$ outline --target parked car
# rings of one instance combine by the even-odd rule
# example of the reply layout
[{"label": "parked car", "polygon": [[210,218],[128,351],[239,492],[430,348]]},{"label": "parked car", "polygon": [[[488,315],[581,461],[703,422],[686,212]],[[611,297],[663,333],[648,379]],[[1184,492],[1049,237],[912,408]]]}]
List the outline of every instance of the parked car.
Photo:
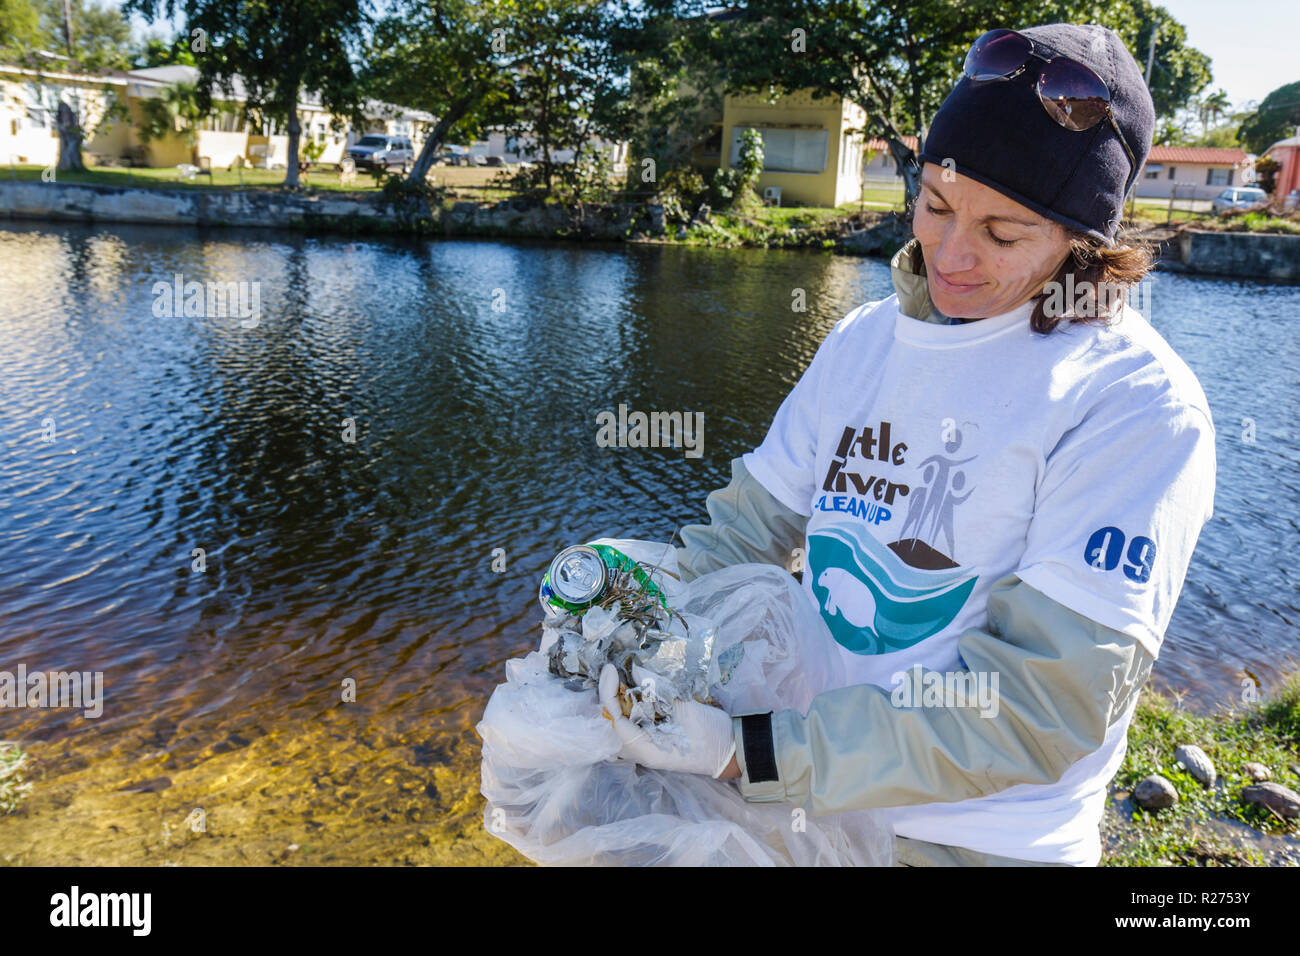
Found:
[{"label": "parked car", "polygon": [[409,138],[402,136],[392,136],[384,134],[366,134],[359,141],[348,148],[347,153],[358,168],[399,168],[404,172],[409,171],[414,161],[414,151]]},{"label": "parked car", "polygon": [[508,165],[504,157],[497,155],[489,155],[485,157],[486,165],[490,167],[504,167]]},{"label": "parked car", "polygon": [[1239,210],[1248,209],[1268,203],[1268,196],[1264,190],[1257,187],[1237,187],[1223,190],[1212,202],[1212,211],[1216,214],[1220,214],[1230,210]]}]

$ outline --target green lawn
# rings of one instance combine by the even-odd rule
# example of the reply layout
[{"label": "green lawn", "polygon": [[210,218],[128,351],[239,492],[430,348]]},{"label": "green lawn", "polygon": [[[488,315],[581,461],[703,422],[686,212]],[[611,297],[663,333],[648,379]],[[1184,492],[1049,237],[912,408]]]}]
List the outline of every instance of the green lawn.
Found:
[{"label": "green lawn", "polygon": [[[1108,846],[1102,865],[1137,866],[1206,865],[1254,866],[1268,863],[1262,850],[1300,832],[1300,821],[1280,818],[1242,801],[1240,792],[1251,783],[1242,769],[1245,762],[1260,762],[1271,770],[1273,781],[1293,789],[1300,786],[1300,673],[1292,672],[1248,699],[1204,715],[1183,707],[1177,698],[1144,690],[1129,731],[1125,760],[1112,785],[1111,804],[1102,824]],[[1146,812],[1133,804],[1129,796],[1140,780],[1155,772],[1172,782],[1180,800],[1171,808]],[[1199,745],[1216,765],[1217,781],[1213,788],[1202,787],[1173,757],[1179,744]],[[1249,840],[1252,830],[1270,839]]]},{"label": "green lawn", "polygon": [[[144,168],[91,167],[82,173],[58,173],[56,182],[124,186],[183,188],[207,188],[209,184],[208,176],[198,176],[188,181],[181,178],[175,167]],[[263,188],[282,185],[286,174],[285,170],[244,169],[231,171],[221,168],[213,171],[210,185],[225,187]],[[340,187],[338,173],[321,171],[301,174],[301,183],[309,188],[342,191],[373,191],[377,189],[375,177],[367,173],[358,172],[350,186]],[[45,168],[31,165],[0,167],[0,177],[28,181],[40,181]]]}]

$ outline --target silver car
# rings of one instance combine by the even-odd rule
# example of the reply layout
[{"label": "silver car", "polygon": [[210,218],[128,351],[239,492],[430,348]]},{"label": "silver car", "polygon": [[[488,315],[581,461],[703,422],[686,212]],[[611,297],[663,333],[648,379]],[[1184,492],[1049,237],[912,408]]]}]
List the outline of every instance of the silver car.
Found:
[{"label": "silver car", "polygon": [[414,161],[414,150],[409,138],[400,135],[366,134],[359,141],[348,148],[347,153],[359,169],[364,168],[399,168],[404,173],[409,171]]},{"label": "silver car", "polygon": [[1236,187],[1223,190],[1212,202],[1212,210],[1216,215],[1231,210],[1249,209],[1267,203],[1269,198],[1264,190],[1257,187]]}]

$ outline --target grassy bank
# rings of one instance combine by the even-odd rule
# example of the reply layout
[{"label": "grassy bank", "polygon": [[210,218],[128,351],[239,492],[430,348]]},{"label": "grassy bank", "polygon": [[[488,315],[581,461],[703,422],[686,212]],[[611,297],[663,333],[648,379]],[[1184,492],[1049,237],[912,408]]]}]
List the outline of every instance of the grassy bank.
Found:
[{"label": "grassy bank", "polygon": [[710,214],[706,221],[696,221],[686,226],[670,224],[663,240],[688,245],[715,247],[751,246],[770,248],[795,247],[832,249],[838,238],[854,229],[871,225],[880,218],[881,213],[850,202],[835,208],[801,207],[764,207],[743,212],[720,212]]},{"label": "grassy bank", "polygon": [[[1253,783],[1242,768],[1249,762],[1262,764],[1272,772],[1272,781],[1300,791],[1300,674],[1297,670],[1252,705],[1244,704],[1201,715],[1183,706],[1181,699],[1144,691],[1129,732],[1127,755],[1113,782],[1103,823],[1104,865],[1123,866],[1231,865],[1235,866],[1300,865],[1300,819],[1282,819],[1263,808],[1242,802],[1241,791]],[[1132,790],[1149,774],[1159,774],[1171,782],[1179,795],[1175,806],[1155,811],[1142,810],[1132,799]],[[1177,746],[1195,743],[1212,759],[1218,776],[1213,788],[1205,788],[1174,759]]]},{"label": "grassy bank", "polygon": [[1271,234],[1300,235],[1300,210],[1284,215],[1278,215],[1265,211],[1260,211],[1209,218],[1195,224],[1196,228],[1217,231],[1266,233]]},{"label": "grassy bank", "polygon": [[27,755],[14,743],[0,741],[0,816],[13,812],[31,788],[31,784],[25,781],[25,767],[27,763]]}]

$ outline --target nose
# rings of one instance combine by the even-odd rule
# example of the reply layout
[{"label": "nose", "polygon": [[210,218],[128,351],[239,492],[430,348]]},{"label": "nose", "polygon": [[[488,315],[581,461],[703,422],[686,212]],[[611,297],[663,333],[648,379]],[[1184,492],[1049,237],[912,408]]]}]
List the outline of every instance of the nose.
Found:
[{"label": "nose", "polygon": [[947,276],[959,279],[962,273],[972,271],[979,265],[979,258],[975,250],[972,237],[954,221],[950,221],[945,226],[935,253],[935,267]]}]

